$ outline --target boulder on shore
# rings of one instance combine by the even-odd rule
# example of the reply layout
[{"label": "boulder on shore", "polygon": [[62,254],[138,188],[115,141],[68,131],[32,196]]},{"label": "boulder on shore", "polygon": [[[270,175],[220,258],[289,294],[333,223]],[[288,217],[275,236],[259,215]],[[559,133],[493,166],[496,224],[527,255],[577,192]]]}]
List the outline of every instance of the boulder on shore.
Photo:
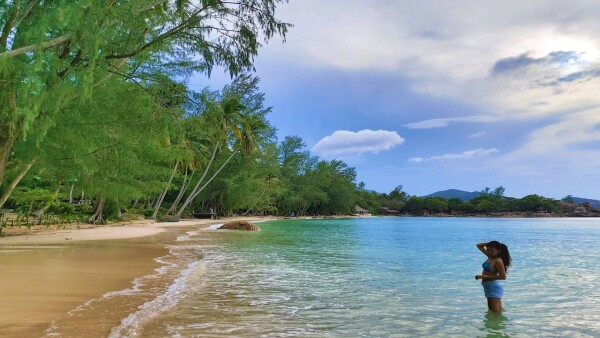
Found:
[{"label": "boulder on shore", "polygon": [[180,221],[180,217],[175,215],[167,215],[159,220],[159,222],[178,222]]},{"label": "boulder on shore", "polygon": [[261,231],[259,227],[246,221],[233,221],[225,223],[218,229],[237,230],[257,231]]}]

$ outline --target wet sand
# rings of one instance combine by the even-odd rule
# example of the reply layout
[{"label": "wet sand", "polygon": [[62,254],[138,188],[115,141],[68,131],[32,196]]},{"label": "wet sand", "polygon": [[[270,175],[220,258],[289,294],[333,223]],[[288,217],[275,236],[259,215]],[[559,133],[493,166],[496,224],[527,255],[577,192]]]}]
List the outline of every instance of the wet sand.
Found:
[{"label": "wet sand", "polygon": [[[131,287],[131,281],[138,277],[149,274],[161,265],[153,260],[167,253],[167,249],[162,245],[154,243],[129,243],[121,241],[109,241],[103,242],[57,246],[21,247],[0,250],[0,283],[2,290],[0,294],[0,332],[7,337],[41,337],[52,321],[88,300],[98,298],[107,292],[125,289]],[[116,318],[115,325],[120,321]]]},{"label": "wet sand", "polygon": [[[34,234],[0,238],[0,332],[3,337],[43,337],[53,322],[60,323],[62,336],[106,336],[112,327],[117,326],[123,318],[168,286],[174,276],[164,275],[145,286],[149,290],[136,296],[118,297],[108,300],[101,297],[107,293],[131,288],[133,279],[155,274],[155,269],[165,265],[155,260],[169,253],[166,245],[187,230],[202,228],[212,224],[228,221],[195,220],[175,223],[149,223],[76,230],[52,230]],[[91,300],[96,300],[94,304],[75,314],[69,312]],[[242,218],[248,220],[257,220],[257,218]]]}]

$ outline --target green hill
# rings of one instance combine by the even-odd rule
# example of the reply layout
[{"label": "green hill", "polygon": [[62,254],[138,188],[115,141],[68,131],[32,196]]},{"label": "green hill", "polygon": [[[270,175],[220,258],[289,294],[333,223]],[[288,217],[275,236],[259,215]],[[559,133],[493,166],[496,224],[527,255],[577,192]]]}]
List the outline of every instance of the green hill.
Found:
[{"label": "green hill", "polygon": [[470,192],[454,189],[448,189],[450,190],[439,191],[428,195],[423,197],[443,197],[447,199],[454,198],[458,198],[464,201],[467,201],[479,196],[480,196],[481,192],[478,191],[474,192]]}]

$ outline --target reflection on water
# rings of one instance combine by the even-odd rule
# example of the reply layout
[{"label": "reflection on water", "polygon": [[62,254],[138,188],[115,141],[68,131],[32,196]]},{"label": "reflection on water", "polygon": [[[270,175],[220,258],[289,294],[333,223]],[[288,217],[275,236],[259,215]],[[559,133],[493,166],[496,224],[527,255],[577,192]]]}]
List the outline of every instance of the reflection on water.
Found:
[{"label": "reflection on water", "polygon": [[479,336],[483,338],[488,338],[509,337],[509,335],[505,334],[506,324],[507,319],[502,313],[498,314],[490,311],[487,311],[484,317],[483,322],[483,330],[486,334]]}]

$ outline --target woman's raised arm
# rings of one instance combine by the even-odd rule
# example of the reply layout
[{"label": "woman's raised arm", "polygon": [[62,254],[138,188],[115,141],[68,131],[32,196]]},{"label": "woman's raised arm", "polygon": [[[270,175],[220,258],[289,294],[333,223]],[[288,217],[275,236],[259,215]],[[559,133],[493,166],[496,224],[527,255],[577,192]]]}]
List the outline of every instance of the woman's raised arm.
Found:
[{"label": "woman's raised arm", "polygon": [[483,242],[485,243],[480,243],[476,244],[477,248],[485,255],[487,256],[487,250],[486,245],[487,247],[487,242]]}]

